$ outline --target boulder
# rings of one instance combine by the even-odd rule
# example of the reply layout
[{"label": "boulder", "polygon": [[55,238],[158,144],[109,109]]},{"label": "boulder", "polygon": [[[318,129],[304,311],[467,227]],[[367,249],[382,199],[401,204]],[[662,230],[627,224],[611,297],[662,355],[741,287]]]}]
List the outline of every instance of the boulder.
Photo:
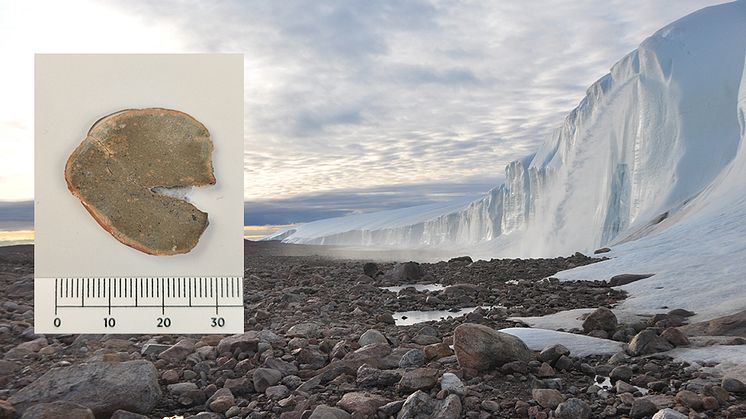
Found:
[{"label": "boulder", "polygon": [[527,362],[533,359],[533,354],[528,348],[523,341],[516,337],[505,333],[496,331],[486,326],[476,324],[466,323],[457,327],[454,331],[454,349],[459,365],[463,368],[470,368],[482,371],[490,370],[512,361],[522,361]]},{"label": "boulder", "polygon": [[616,328],[618,323],[616,317],[612,311],[604,307],[600,307],[591,313],[584,321],[582,325],[583,329],[586,333],[596,330],[602,330],[612,334]]},{"label": "boulder", "polygon": [[621,274],[612,277],[609,281],[609,285],[613,287],[625,285],[634,282],[651,277],[655,274]]},{"label": "boulder", "polygon": [[633,337],[629,344],[628,351],[630,354],[635,356],[644,355],[671,350],[673,347],[667,340],[657,335],[655,331],[647,329],[642,331]]},{"label": "boulder", "polygon": [[422,417],[430,417],[434,408],[432,400],[428,394],[419,390],[407,397],[398,414],[396,419],[414,419]]},{"label": "boulder", "polygon": [[434,409],[431,417],[434,419],[460,419],[461,415],[462,405],[459,396],[452,394],[449,395],[437,405]]},{"label": "boulder", "polygon": [[139,413],[149,413],[157,404],[162,396],[158,380],[158,371],[151,362],[143,360],[122,362],[95,362],[52,369],[16,393],[9,399],[20,415],[34,404],[58,401],[69,401],[88,407],[97,417],[109,416],[115,411],[121,409]]}]

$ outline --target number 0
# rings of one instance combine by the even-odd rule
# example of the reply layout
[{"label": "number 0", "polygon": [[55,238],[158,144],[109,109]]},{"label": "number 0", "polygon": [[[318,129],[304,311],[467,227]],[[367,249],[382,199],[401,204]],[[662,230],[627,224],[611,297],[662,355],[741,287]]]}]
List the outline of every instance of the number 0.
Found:
[{"label": "number 0", "polygon": [[59,318],[55,318],[53,321],[53,325],[56,327],[60,327],[61,325],[61,319]]}]

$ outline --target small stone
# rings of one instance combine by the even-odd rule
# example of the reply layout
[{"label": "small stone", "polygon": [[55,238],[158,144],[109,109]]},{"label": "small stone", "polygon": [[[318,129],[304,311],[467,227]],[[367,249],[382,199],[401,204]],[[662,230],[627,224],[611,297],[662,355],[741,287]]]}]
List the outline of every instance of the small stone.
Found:
[{"label": "small stone", "polygon": [[457,419],[461,418],[462,405],[459,396],[452,394],[447,396],[444,400],[437,405],[434,409],[431,417],[434,419]]},{"label": "small stone", "polygon": [[386,404],[380,407],[378,412],[381,412],[387,416],[396,416],[401,409],[404,403],[404,400],[398,400]]},{"label": "small stone", "polygon": [[721,383],[722,388],[731,393],[735,393],[739,394],[746,393],[746,384],[737,379],[730,377],[724,377]]},{"label": "small stone", "polygon": [[358,342],[361,347],[371,344],[380,343],[384,344],[388,344],[387,338],[380,332],[374,329],[370,329],[363,333],[360,338]]},{"label": "small stone", "polygon": [[616,328],[618,323],[616,317],[612,311],[604,307],[600,307],[591,313],[584,321],[582,325],[583,329],[586,333],[596,330],[602,330],[612,334]]},{"label": "small stone", "polygon": [[167,370],[162,373],[161,378],[166,384],[171,384],[175,383],[179,381],[179,372],[173,369],[169,369],[171,370]]},{"label": "small stone", "polygon": [[565,400],[564,396],[557,390],[553,389],[532,389],[532,398],[540,405],[545,408],[550,409],[556,409],[560,403],[564,402]]},{"label": "small stone", "polygon": [[701,397],[697,394],[689,390],[681,390],[676,394],[675,398],[676,402],[686,407],[691,408],[695,410],[700,410],[702,407],[702,401]]},{"label": "small stone", "polygon": [[428,390],[437,384],[438,372],[436,369],[426,368],[419,368],[413,370],[407,371],[403,374],[399,383],[399,387],[401,391],[407,392],[419,390]]},{"label": "small stone", "polygon": [[575,398],[571,398],[559,404],[555,410],[555,417],[562,419],[588,419],[590,416],[591,408],[585,401]]},{"label": "small stone", "polygon": [[455,374],[446,372],[448,373],[444,373],[441,379],[441,388],[446,391],[450,394],[455,394],[463,397],[466,393],[466,389],[462,381]]},{"label": "small stone", "polygon": [[265,395],[272,400],[278,400],[286,397],[290,394],[290,390],[284,385],[276,385],[268,387],[265,391]]},{"label": "small stone", "polygon": [[540,352],[539,356],[539,360],[547,363],[554,364],[562,355],[568,356],[570,353],[569,349],[560,344],[556,344],[545,348]]},{"label": "small stone", "polygon": [[621,380],[628,381],[632,378],[633,372],[631,368],[627,366],[619,366],[610,371],[609,377],[613,381]]},{"label": "small stone", "polygon": [[378,408],[386,404],[389,401],[381,396],[362,392],[350,392],[344,394],[339,402],[336,405],[350,413],[356,413],[367,417],[375,415]]},{"label": "small stone", "polygon": [[720,405],[718,401],[715,397],[711,396],[706,396],[702,398],[702,405],[704,410],[713,410],[718,409]]},{"label": "small stone", "polygon": [[668,328],[662,332],[660,336],[665,339],[670,343],[675,346],[688,346],[690,343],[686,335],[682,333],[680,329],[671,327],[673,328]]},{"label": "small stone", "polygon": [[16,411],[14,407],[8,402],[4,400],[0,400],[0,419],[16,419]]},{"label": "small stone", "polygon": [[544,362],[543,362],[537,370],[536,373],[537,376],[543,378],[552,377],[555,375],[555,371],[548,363]]},{"label": "small stone", "polygon": [[218,413],[222,413],[226,412],[229,408],[235,405],[235,399],[233,395],[230,390],[225,388],[218,389],[208,400],[207,404],[210,410]]},{"label": "small stone", "polygon": [[326,406],[327,405],[320,405],[315,408],[313,412],[309,417],[309,419],[350,419],[351,415],[345,411],[339,408]]},{"label": "small stone", "polygon": [[573,366],[573,362],[568,356],[562,355],[555,363],[555,368],[559,370],[570,370]]},{"label": "small stone", "polygon": [[632,402],[632,407],[630,411],[630,416],[634,419],[641,419],[645,417],[648,417],[654,414],[658,411],[658,407],[651,401],[645,398],[637,398]]},{"label": "small stone", "polygon": [[403,355],[399,362],[399,368],[414,368],[421,367],[425,362],[425,354],[423,350],[414,348],[408,351]]},{"label": "small stone", "polygon": [[626,393],[633,393],[637,391],[636,387],[622,380],[618,380],[615,385],[615,390],[617,394]]},{"label": "small stone", "polygon": [[670,408],[666,408],[659,411],[653,415],[652,419],[688,419],[688,416]]},{"label": "small stone", "polygon": [[491,400],[484,400],[486,401],[482,401],[480,405],[482,409],[488,412],[493,413],[498,413],[500,410],[500,405],[497,401]]},{"label": "small stone", "polygon": [[258,368],[254,371],[252,380],[255,390],[260,393],[264,393],[268,387],[272,386],[280,382],[282,378],[282,373],[277,370],[265,368]]},{"label": "small stone", "polygon": [[185,360],[187,356],[194,352],[195,348],[195,342],[191,339],[183,339],[174,345],[165,350],[158,355],[158,359],[163,359],[171,363],[177,363]]},{"label": "small stone", "polygon": [[410,395],[404,402],[397,416],[397,419],[415,419],[421,417],[429,417],[432,413],[434,407],[430,396],[422,391],[418,390]]}]

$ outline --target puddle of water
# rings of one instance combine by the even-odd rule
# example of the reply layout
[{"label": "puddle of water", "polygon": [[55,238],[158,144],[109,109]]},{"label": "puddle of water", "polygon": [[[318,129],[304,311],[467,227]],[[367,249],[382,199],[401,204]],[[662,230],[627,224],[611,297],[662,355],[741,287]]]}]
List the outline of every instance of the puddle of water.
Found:
[{"label": "puddle of water", "polygon": [[415,288],[415,290],[419,292],[430,291],[440,291],[446,287],[441,284],[407,284],[399,286],[381,287],[378,288],[382,289],[397,293],[403,289],[411,287]]},{"label": "puddle of water", "polygon": [[[421,310],[397,312],[393,314],[395,321],[395,325],[400,326],[406,326],[429,321],[439,321],[451,317],[456,318],[474,311],[479,307],[468,307],[457,310],[459,311],[437,310]],[[488,306],[482,306],[483,309],[488,310],[493,307]]]}]

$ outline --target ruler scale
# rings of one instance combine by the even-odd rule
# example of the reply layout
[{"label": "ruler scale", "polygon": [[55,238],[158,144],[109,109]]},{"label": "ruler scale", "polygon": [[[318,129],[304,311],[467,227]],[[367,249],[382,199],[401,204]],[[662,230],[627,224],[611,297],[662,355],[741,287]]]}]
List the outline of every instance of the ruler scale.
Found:
[{"label": "ruler scale", "polygon": [[69,333],[172,334],[242,333],[244,329],[243,278],[230,276],[218,277],[181,277],[77,277],[35,278],[35,332],[40,333]]}]

